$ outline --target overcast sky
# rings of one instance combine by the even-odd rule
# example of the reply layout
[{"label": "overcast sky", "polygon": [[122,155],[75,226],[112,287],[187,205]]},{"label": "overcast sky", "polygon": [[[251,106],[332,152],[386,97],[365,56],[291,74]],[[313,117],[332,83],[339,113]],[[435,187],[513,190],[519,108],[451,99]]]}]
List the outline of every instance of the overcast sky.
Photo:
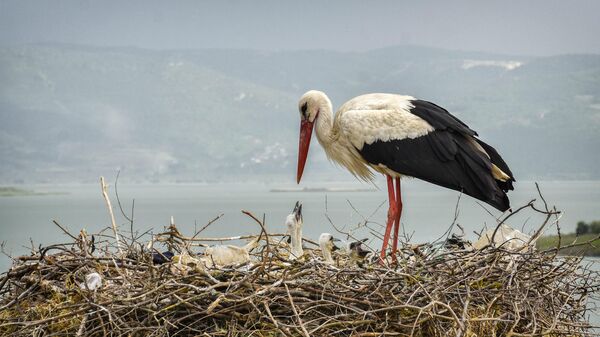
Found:
[{"label": "overcast sky", "polygon": [[471,50],[513,54],[545,55],[568,53],[600,53],[600,1],[592,0],[480,1],[353,1],[349,0],[327,1],[114,1],[76,0],[62,1],[0,0],[0,46],[28,43],[54,42],[106,46],[131,46],[155,49],[244,48],[264,50],[323,49],[357,51],[389,46],[411,44],[462,50]]}]

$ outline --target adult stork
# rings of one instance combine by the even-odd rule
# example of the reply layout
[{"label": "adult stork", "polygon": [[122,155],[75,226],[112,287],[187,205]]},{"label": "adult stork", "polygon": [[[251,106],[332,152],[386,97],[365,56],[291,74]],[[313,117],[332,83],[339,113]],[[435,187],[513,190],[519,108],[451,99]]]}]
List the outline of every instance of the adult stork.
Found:
[{"label": "adult stork", "polygon": [[328,158],[346,168],[356,177],[366,181],[373,180],[373,171],[386,175],[389,201],[387,220],[381,253],[382,262],[385,257],[392,227],[394,227],[392,246],[392,260],[395,261],[402,204],[400,178],[404,176],[412,176],[440,186],[459,191],[487,203],[501,211],[505,211],[511,207],[506,192],[513,189],[514,178],[508,166],[495,149],[477,138],[477,133],[442,107],[430,102],[403,95],[375,93],[358,96],[344,103],[339,109],[334,118],[330,99],[321,91],[312,90],[305,93],[298,102],[301,120],[297,174],[297,183],[301,180],[306,161],[313,129]]}]

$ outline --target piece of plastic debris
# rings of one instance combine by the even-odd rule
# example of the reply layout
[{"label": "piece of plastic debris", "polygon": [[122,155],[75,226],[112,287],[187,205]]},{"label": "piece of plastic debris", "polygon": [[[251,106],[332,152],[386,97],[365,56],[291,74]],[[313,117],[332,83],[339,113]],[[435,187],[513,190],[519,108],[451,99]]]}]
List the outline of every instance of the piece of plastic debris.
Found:
[{"label": "piece of plastic debris", "polygon": [[[474,249],[481,249],[489,245],[496,247],[501,247],[508,250],[515,251],[520,251],[527,247],[531,237],[503,223],[498,229],[494,228],[487,231],[472,245]],[[534,246],[534,241],[529,245]]]},{"label": "piece of plastic debris", "polygon": [[99,289],[102,285],[102,277],[99,273],[95,272],[94,272],[87,274],[85,277],[85,283],[82,283],[79,285],[81,289],[95,290]]}]

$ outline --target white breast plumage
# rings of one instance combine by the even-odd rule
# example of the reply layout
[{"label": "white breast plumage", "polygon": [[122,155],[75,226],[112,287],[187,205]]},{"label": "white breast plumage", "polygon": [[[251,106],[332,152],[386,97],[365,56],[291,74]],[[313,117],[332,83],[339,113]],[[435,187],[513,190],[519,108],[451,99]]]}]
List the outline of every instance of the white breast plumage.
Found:
[{"label": "white breast plumage", "polygon": [[[349,101],[340,108],[338,118],[341,131],[357,149],[361,150],[365,144],[371,144],[377,141],[386,141],[420,137],[434,130],[432,126],[421,118],[411,113],[410,109],[414,107],[411,102],[414,98],[410,96],[404,96],[384,94],[371,94],[361,96]],[[369,102],[368,106],[363,102]]]}]

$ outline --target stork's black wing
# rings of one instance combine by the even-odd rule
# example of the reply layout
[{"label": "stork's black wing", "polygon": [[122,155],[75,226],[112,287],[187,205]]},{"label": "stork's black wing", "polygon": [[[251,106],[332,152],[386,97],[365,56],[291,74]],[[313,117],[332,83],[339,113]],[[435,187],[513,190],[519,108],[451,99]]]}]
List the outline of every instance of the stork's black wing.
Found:
[{"label": "stork's black wing", "polygon": [[473,149],[463,136],[454,134],[446,130],[437,131],[412,139],[408,138],[400,140],[380,141],[364,145],[360,152],[365,160],[374,165],[383,164],[388,168],[403,175],[411,176],[448,188],[459,191],[490,204],[501,211],[507,210],[510,206],[508,198],[492,176],[490,160],[484,154]]},{"label": "stork's black wing", "polygon": [[437,130],[449,130],[466,135],[477,136],[477,132],[469,128],[467,125],[451,114],[445,109],[433,103],[422,100],[412,100],[411,102],[414,107],[409,111],[413,114],[425,120]]},{"label": "stork's black wing", "polygon": [[515,180],[511,170],[503,159],[493,147],[473,136],[478,136],[477,132],[471,129],[464,123],[456,117],[451,114],[445,109],[431,102],[420,100],[411,101],[414,107],[410,112],[425,120],[437,130],[447,130],[468,136],[472,136],[475,141],[484,149],[489,156],[492,163],[501,169],[505,173],[511,177],[507,182],[498,181],[501,187],[504,191],[513,190],[512,184]]},{"label": "stork's black wing", "polygon": [[[464,193],[489,204],[502,211],[506,210],[510,207],[508,198],[505,192],[512,187],[511,181],[501,182],[494,179],[491,172],[492,163],[497,165],[506,173],[512,175],[506,164],[492,147],[474,138],[476,132],[472,130],[465,124],[442,108],[432,103],[424,101],[412,101],[415,107],[410,111],[430,123],[435,130],[424,135],[413,139],[408,138],[399,140],[377,141],[371,144],[365,144],[360,152],[365,160],[374,165],[382,164],[390,169],[403,175],[411,176]],[[476,149],[470,141],[471,136],[485,149],[489,156]]]}]

